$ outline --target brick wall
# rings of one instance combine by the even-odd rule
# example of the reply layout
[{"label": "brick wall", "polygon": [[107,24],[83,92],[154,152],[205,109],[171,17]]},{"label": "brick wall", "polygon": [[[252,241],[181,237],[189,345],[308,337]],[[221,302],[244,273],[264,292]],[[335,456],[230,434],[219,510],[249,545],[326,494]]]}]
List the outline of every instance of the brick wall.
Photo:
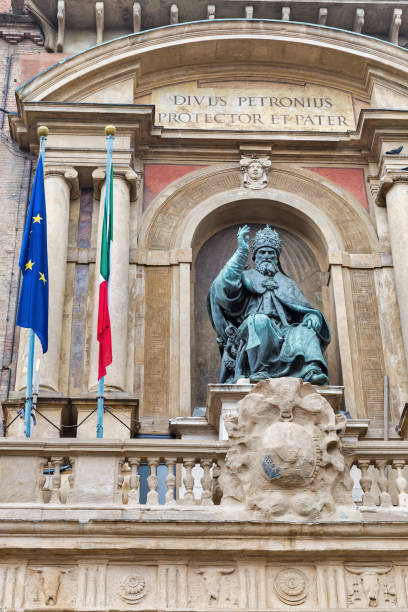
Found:
[{"label": "brick wall", "polygon": [[[7,116],[0,112],[0,166],[1,170],[0,193],[0,365],[0,402],[5,399],[9,387],[13,390],[19,331],[14,326],[17,295],[19,283],[19,271],[18,262],[26,209],[27,195],[36,161],[31,154],[19,150],[10,137]],[[0,38],[0,106],[9,111],[16,111],[15,89],[44,69],[60,60],[64,56],[60,54],[48,54],[40,43],[42,37],[40,29],[33,24],[29,28],[34,32],[33,40],[25,38],[14,44],[4,38]],[[11,13],[11,0],[0,0],[0,13]]]},{"label": "brick wall", "polygon": [[11,0],[0,0],[0,13],[12,13]]}]

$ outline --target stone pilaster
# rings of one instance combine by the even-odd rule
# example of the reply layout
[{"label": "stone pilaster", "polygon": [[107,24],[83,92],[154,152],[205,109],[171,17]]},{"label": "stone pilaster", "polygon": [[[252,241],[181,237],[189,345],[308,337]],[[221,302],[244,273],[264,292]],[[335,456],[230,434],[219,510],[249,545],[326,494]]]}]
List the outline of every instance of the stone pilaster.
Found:
[{"label": "stone pilaster", "polygon": [[[112,250],[111,285],[110,290],[110,314],[112,337],[113,363],[109,366],[105,380],[105,388],[115,390],[126,391],[126,383],[127,343],[128,321],[129,287],[129,238],[130,216],[130,202],[135,199],[137,187],[137,174],[131,168],[114,168],[113,184],[114,226],[114,236]],[[90,361],[89,391],[95,389],[97,382],[99,346],[96,337],[97,321],[98,315],[100,250],[103,216],[102,212],[105,198],[105,170],[97,168],[93,173],[95,197],[100,199],[100,210],[98,226],[97,257],[96,264],[94,309]]]}]

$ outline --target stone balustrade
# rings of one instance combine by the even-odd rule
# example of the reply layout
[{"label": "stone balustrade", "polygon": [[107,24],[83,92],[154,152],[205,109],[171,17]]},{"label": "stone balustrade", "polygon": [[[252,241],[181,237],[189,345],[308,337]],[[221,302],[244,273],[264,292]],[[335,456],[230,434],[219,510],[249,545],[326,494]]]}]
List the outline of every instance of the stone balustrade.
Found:
[{"label": "stone balustrade", "polygon": [[371,508],[376,507],[379,509],[408,508],[408,447],[406,442],[397,441],[391,442],[372,442],[360,441],[353,450],[355,455],[352,464],[351,475],[354,481],[353,499],[364,508]]},{"label": "stone balustrade", "polygon": [[[105,514],[115,512],[137,518],[144,512],[195,511],[201,513],[216,512],[228,512],[232,518],[233,507],[220,505],[222,495],[220,480],[230,442],[204,439],[200,440],[157,439],[105,440],[58,439],[54,440],[14,440],[3,438],[0,442],[0,517],[7,516],[12,506],[15,516],[22,518],[29,517],[45,518],[49,512],[53,517],[62,511],[73,518],[103,518]],[[402,520],[408,506],[408,441],[354,441],[343,441],[343,451],[353,484],[352,500],[347,504],[355,521],[358,511],[363,522],[373,510],[378,520]]]},{"label": "stone balustrade", "polygon": [[126,441],[112,440],[88,440],[72,439],[38,440],[0,439],[0,470],[2,482],[0,493],[0,516],[12,505],[20,508],[24,515],[24,508],[68,508],[79,513],[86,508],[94,509],[98,513],[116,508],[139,509],[144,508],[182,506],[211,506],[218,503],[221,497],[218,481],[222,464],[228,448],[225,442],[213,441],[134,439]]}]

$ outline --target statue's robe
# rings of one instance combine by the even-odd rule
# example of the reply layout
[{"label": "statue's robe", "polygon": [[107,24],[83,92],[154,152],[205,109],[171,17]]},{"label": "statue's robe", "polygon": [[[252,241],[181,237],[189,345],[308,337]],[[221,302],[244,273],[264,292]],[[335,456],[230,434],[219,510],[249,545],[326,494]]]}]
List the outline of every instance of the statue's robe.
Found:
[{"label": "statue's robe", "polygon": [[[280,269],[273,277],[265,276],[254,269],[245,270],[248,253],[245,249],[239,248],[214,280],[209,293],[207,303],[212,324],[217,333],[222,360],[220,382],[234,382],[240,378],[262,373],[271,378],[286,376],[299,377],[306,381],[320,372],[327,376],[327,366],[323,353],[330,340],[330,331],[324,315],[308,303],[295,281],[287,276]],[[228,342],[228,334],[231,330],[231,324],[236,330],[236,361],[231,367],[231,359],[227,360],[229,367],[224,367],[224,352]],[[306,314],[315,314],[321,324],[317,332],[301,324]]]}]

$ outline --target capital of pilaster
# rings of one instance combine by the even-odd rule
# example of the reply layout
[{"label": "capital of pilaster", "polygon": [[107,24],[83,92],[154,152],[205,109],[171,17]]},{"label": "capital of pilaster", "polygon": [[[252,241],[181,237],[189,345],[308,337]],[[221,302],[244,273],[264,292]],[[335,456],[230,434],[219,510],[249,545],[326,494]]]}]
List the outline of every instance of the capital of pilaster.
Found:
[{"label": "capital of pilaster", "polygon": [[46,165],[44,171],[45,178],[53,176],[61,176],[65,180],[69,187],[71,194],[71,199],[75,199],[79,197],[79,188],[78,173],[73,167],[65,166],[50,166]]},{"label": "capital of pilaster", "polygon": [[[130,167],[113,167],[113,174],[114,178],[121,178],[128,183],[130,192],[130,200],[132,201],[136,199],[140,182],[140,173],[136,172]],[[101,189],[106,178],[106,169],[101,167],[95,169],[92,174],[95,198],[100,198]]]},{"label": "capital of pilaster", "polygon": [[380,180],[379,185],[378,192],[376,198],[376,204],[379,206],[386,207],[386,198],[387,194],[393,186],[398,183],[408,183],[408,170],[406,173],[396,172],[389,172]]}]

